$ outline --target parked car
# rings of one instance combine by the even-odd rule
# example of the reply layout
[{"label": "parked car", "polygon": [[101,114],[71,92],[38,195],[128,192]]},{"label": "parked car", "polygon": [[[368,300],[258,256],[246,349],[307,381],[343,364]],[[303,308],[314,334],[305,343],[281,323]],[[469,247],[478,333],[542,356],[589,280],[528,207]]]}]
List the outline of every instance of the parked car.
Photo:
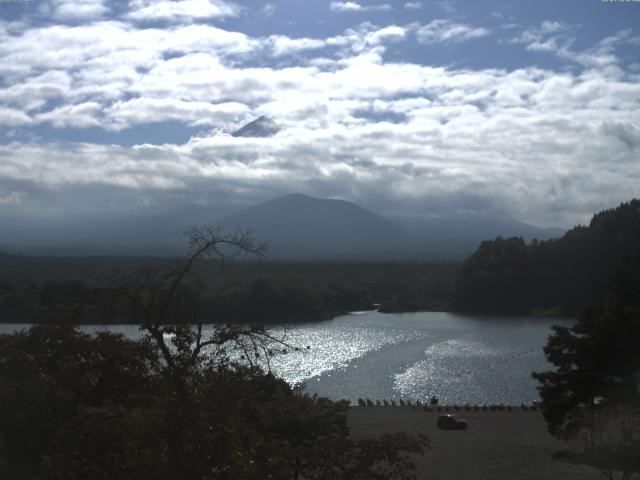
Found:
[{"label": "parked car", "polygon": [[437,422],[437,428],[447,430],[466,430],[468,426],[466,420],[455,415],[451,414],[443,414],[438,417]]}]

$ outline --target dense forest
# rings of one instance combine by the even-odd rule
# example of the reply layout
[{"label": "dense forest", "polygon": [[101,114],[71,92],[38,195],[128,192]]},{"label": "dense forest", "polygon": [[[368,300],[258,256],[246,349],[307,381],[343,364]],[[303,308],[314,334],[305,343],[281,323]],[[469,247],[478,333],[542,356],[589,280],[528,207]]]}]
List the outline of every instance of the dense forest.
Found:
[{"label": "dense forest", "polygon": [[[388,311],[425,309],[425,296],[435,310],[448,304],[457,265],[446,263],[375,263],[231,261],[223,269],[218,265],[199,265],[194,268],[194,274],[181,288],[182,303],[171,312],[195,322],[292,322],[324,319],[350,311],[373,308],[374,303],[389,305]],[[134,278],[144,272],[162,273],[172,271],[180,259],[156,257],[37,257],[0,254],[0,322],[27,323],[63,317],[78,323],[127,323],[135,321],[135,316],[127,304],[112,295],[109,284]],[[411,305],[405,300],[414,299]]]},{"label": "dense forest", "polygon": [[[168,313],[169,320],[178,320],[194,323],[245,322],[259,323],[307,321],[328,318],[354,310],[373,309],[373,300],[365,288],[353,284],[265,277],[260,277],[252,280],[220,283],[197,281],[186,282],[177,293],[179,300]],[[52,282],[0,282],[0,321],[15,323],[33,323],[49,319],[66,318],[77,324],[137,323],[136,312],[125,298],[117,295],[109,285],[74,280]]]},{"label": "dense forest", "polygon": [[[442,310],[475,313],[551,315],[574,316],[583,305],[602,301],[614,271],[638,253],[640,242],[640,200],[634,200],[594,215],[589,225],[575,227],[561,238],[527,243],[521,238],[500,238],[482,242],[478,248],[461,266],[453,263],[377,263],[233,261],[225,269],[200,267],[193,270],[197,274],[181,288],[183,302],[172,313],[197,322],[243,322],[306,321],[327,318],[353,310],[369,309],[377,302],[383,312]],[[133,321],[133,315],[109,293],[108,284],[114,278],[124,278],[137,275],[142,271],[165,272],[171,270],[178,260],[174,258],[132,257],[27,257],[0,253],[0,322],[32,322],[38,319],[63,315],[79,323],[127,323]]]},{"label": "dense forest", "polygon": [[573,316],[585,305],[596,303],[604,299],[614,272],[640,254],[640,200],[635,199],[594,215],[588,226],[577,226],[558,239],[527,243],[521,238],[503,238],[482,242],[478,249],[463,263],[455,281],[452,310],[462,312],[512,314],[549,314]]}]

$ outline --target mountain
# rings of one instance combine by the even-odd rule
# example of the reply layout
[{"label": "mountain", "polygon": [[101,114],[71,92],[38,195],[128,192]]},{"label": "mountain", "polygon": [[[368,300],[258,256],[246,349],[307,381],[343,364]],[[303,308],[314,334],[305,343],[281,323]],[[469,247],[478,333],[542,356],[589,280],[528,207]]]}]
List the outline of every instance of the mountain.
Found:
[{"label": "mountain", "polygon": [[552,312],[556,314],[575,315],[580,308],[603,300],[616,273],[640,260],[640,200],[634,200],[594,215],[588,226],[577,226],[560,238],[527,244],[520,238],[499,238],[495,240],[482,242],[478,248],[462,265],[455,283],[453,301],[453,310],[475,313],[511,313]]},{"label": "mountain", "polygon": [[192,225],[211,224],[218,218],[228,215],[234,211],[233,207],[221,203],[215,206],[187,205],[169,210],[133,216],[117,216],[102,218],[88,218],[76,220],[44,220],[27,222],[0,230],[0,249],[15,253],[34,255],[132,255],[165,256],[180,255],[184,253],[186,245],[185,231]]},{"label": "mountain", "polygon": [[0,249],[16,253],[46,255],[174,255],[183,253],[186,245],[183,232],[193,225],[217,224],[229,231],[239,227],[252,229],[256,240],[271,242],[270,259],[311,260],[365,260],[380,261],[399,260],[460,261],[473,252],[482,240],[503,237],[518,236],[528,240],[535,238],[542,239],[561,235],[562,231],[540,229],[518,221],[487,217],[451,217],[427,220],[416,218],[384,218],[360,206],[346,201],[314,198],[299,194],[291,194],[239,210],[237,198],[221,196],[214,205],[186,205],[165,210],[131,213],[127,216],[60,220],[11,221],[0,218],[0,239]]},{"label": "mountain", "polygon": [[250,122],[234,132],[231,135],[235,137],[270,137],[276,134],[281,128],[269,117],[265,116],[261,116]]},{"label": "mountain", "polygon": [[477,244],[481,241],[499,236],[506,237],[523,237],[527,242],[534,239],[545,240],[562,236],[567,231],[559,228],[541,228],[517,220],[486,215],[459,215],[453,214],[445,217],[426,219],[411,219],[397,222],[410,231],[419,235],[435,239],[444,239],[449,240],[455,238],[462,242],[471,242]]},{"label": "mountain", "polygon": [[320,199],[300,194],[291,194],[271,200],[243,210],[216,223],[228,232],[240,228],[249,228],[256,239],[269,242],[270,246],[268,257],[272,259],[305,260],[378,260],[411,259],[419,256],[419,245],[416,238],[393,223],[355,204],[346,201],[329,199]]},{"label": "mountain", "polygon": [[463,259],[472,253],[482,241],[495,238],[499,236],[507,238],[512,237],[522,237],[525,241],[529,242],[535,239],[544,240],[561,237],[566,231],[559,228],[539,228],[514,219],[483,215],[467,215],[451,214],[446,216],[431,218],[407,217],[392,218],[392,220],[412,234],[422,239],[423,249],[435,258],[451,260],[458,260]]}]

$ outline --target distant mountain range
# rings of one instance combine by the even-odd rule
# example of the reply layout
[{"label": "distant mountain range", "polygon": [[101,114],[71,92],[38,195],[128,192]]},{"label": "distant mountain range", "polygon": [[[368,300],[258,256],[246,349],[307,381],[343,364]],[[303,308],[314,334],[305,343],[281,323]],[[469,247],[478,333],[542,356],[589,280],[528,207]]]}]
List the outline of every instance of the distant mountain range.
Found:
[{"label": "distant mountain range", "polygon": [[486,217],[455,217],[431,220],[390,221],[350,202],[339,200],[315,198],[300,194],[291,194],[243,210],[216,223],[227,230],[239,227],[251,228],[256,238],[270,242],[271,247],[269,253],[270,258],[297,260],[307,259],[326,260],[454,260],[461,259],[472,252],[482,240],[491,239],[501,236],[516,236],[531,240],[536,237],[541,240],[563,235],[564,231],[559,229],[540,229],[522,222]]},{"label": "distant mountain range", "polygon": [[0,236],[0,249],[21,253],[80,255],[95,254],[175,255],[183,252],[185,244],[183,233],[191,224],[215,224],[227,231],[249,228],[256,239],[270,243],[268,258],[274,260],[383,261],[436,260],[461,260],[472,252],[482,240],[504,237],[517,236],[530,240],[534,238],[545,239],[563,235],[561,229],[540,229],[522,222],[488,217],[450,217],[442,219],[387,219],[351,202],[332,199],[321,199],[299,194],[291,194],[233,212],[233,207],[221,205],[216,209],[200,206],[191,206],[146,217],[87,221],[70,224],[46,224],[2,232]]},{"label": "distant mountain range", "polygon": [[528,242],[534,239],[543,240],[561,237],[566,231],[559,228],[539,228],[517,220],[503,218],[486,215],[450,215],[446,217],[428,218],[409,218],[397,219],[397,223],[403,227],[412,234],[420,238],[423,251],[428,251],[434,258],[453,259],[461,259],[469,255],[482,241],[492,239],[500,236],[505,238],[514,237],[521,237]]}]

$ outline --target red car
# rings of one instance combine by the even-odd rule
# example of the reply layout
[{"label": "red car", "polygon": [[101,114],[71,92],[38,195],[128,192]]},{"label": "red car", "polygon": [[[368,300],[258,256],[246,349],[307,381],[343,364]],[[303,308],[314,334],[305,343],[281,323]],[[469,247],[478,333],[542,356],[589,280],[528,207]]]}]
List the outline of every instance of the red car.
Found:
[{"label": "red car", "polygon": [[437,428],[447,430],[466,430],[468,426],[466,420],[458,417],[452,414],[443,414],[438,417],[437,422]]}]

